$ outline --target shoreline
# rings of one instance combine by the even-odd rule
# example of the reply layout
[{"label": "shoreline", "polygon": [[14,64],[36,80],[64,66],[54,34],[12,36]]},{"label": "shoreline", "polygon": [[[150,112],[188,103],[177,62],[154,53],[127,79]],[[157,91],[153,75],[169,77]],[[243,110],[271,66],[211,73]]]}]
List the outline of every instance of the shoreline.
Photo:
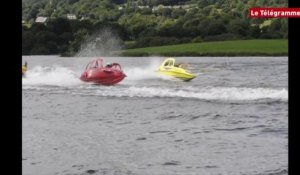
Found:
[{"label": "shoreline", "polygon": [[[114,55],[110,55],[98,56],[101,57],[288,57],[288,53],[278,54],[268,54],[264,53],[250,54],[245,53],[243,54],[234,53],[224,54],[201,54],[196,53],[194,54],[178,53],[180,54],[156,54],[140,53],[136,53],[134,54],[128,54]],[[60,55],[54,54],[56,55],[22,55],[22,57],[35,56],[35,57],[42,56],[55,56],[63,58],[77,57],[75,56],[69,55],[71,56],[62,55],[64,56]],[[79,56],[82,57],[99,57],[97,56]]]},{"label": "shoreline", "polygon": [[189,52],[171,53],[163,53],[165,54],[153,53],[155,54],[144,52],[136,52],[134,53],[123,53],[119,55],[115,55],[117,56],[126,57],[146,57],[157,56],[176,57],[218,57],[260,57],[275,57],[288,56],[288,53],[275,53],[277,54],[271,53],[203,53]]},{"label": "shoreline", "polygon": [[149,56],[153,55],[170,56],[219,56],[223,57],[230,56],[288,56],[288,39],[261,39],[259,40],[242,40],[220,41],[207,42],[195,43],[191,43],[174,45],[170,45],[150,47],[142,48],[130,49],[114,52],[118,55],[123,56]]},{"label": "shoreline", "polygon": [[[123,50],[113,51],[108,55],[104,55],[102,56],[117,57],[147,57],[151,56],[174,57],[199,57],[203,56],[220,57],[233,57],[266,56],[274,57],[275,56],[288,56],[288,39],[261,39],[259,40],[242,40],[220,41],[215,41],[195,43],[191,43],[172,45],[157,46],[151,47],[139,48]],[[77,53],[62,53],[58,55],[61,57],[75,57]]]}]

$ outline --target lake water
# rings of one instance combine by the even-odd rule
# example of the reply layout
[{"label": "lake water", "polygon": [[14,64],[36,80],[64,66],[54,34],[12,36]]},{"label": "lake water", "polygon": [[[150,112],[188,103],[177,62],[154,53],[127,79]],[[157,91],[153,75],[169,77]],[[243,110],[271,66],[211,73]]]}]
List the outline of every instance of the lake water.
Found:
[{"label": "lake water", "polygon": [[22,80],[23,102],[22,128],[23,144],[22,157],[23,175],[85,175],[89,174],[122,175],[272,175],[288,175],[288,57],[178,57],[176,61],[189,62],[191,71],[197,74],[196,78],[189,82],[185,82],[158,75],[155,71],[164,59],[163,57],[112,57],[104,58],[106,62],[119,62],[127,76],[122,82],[114,86],[98,86],[81,82],[78,78],[91,58],[83,57],[74,57],[64,58],[56,56],[23,56],[23,60],[28,62],[28,71]]}]

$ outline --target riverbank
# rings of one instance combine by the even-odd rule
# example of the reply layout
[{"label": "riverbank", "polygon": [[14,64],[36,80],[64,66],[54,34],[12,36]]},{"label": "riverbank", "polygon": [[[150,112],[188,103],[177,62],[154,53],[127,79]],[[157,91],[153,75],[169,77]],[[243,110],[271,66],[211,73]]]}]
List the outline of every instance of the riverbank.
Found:
[{"label": "riverbank", "polygon": [[149,56],[153,55],[168,56],[288,56],[288,39],[263,39],[261,40],[247,40],[225,41],[206,42],[198,43],[193,43],[173,45],[153,47],[141,48],[124,50],[118,53],[121,56]]}]

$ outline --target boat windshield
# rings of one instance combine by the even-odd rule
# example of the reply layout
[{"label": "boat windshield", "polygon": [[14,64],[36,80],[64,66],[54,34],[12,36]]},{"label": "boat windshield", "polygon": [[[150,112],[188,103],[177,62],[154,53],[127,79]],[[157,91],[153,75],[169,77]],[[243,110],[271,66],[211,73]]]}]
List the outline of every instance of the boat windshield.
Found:
[{"label": "boat windshield", "polygon": [[166,66],[170,67],[174,66],[175,62],[175,59],[167,59],[167,61],[166,59],[163,65],[163,66],[168,67]]},{"label": "boat windshield", "polygon": [[98,67],[102,68],[103,67],[102,62],[103,64],[103,60],[101,59],[96,59],[98,60],[94,60],[89,63],[86,67],[86,69],[89,69],[100,68]]},{"label": "boat windshield", "polygon": [[117,63],[113,63],[112,66],[113,69],[116,69],[121,70],[121,66]]}]

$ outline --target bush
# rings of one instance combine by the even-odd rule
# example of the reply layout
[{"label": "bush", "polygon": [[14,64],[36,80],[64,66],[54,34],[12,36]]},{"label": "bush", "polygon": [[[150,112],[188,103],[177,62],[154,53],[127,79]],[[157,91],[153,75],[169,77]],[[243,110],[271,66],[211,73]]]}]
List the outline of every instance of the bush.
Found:
[{"label": "bush", "polygon": [[220,41],[231,40],[235,40],[244,39],[244,37],[240,35],[229,33],[227,33],[225,34],[216,35],[212,36],[208,36],[204,38],[204,41]]},{"label": "bush", "polygon": [[161,38],[159,37],[155,37],[153,38],[152,38],[149,44],[149,46],[157,46],[168,45],[175,44],[179,43],[179,40],[177,38],[173,37],[170,38],[166,37]]},{"label": "bush", "polygon": [[46,47],[48,50],[50,54],[58,54],[58,52],[57,43],[53,41],[48,41],[45,46],[46,46]]},{"label": "bush", "polygon": [[179,43],[190,43],[192,39],[190,38],[185,38],[187,37],[179,39]]},{"label": "bush", "polygon": [[148,47],[154,46],[171,45],[183,43],[189,43],[191,42],[191,38],[181,38],[181,39],[174,37],[143,37],[138,39],[135,44],[130,45],[131,48],[135,48]]},{"label": "bush", "polygon": [[59,53],[64,53],[68,51],[68,46],[66,45],[62,45],[58,47]]},{"label": "bush", "polygon": [[134,48],[143,47],[148,47],[151,40],[151,37],[147,37],[143,38],[139,38],[133,46]]},{"label": "bush", "polygon": [[278,32],[274,32],[272,33],[265,33],[260,36],[260,38],[265,39],[279,39],[283,38],[283,35]]},{"label": "bush", "polygon": [[135,46],[136,42],[134,41],[126,41],[128,42],[124,42],[124,49],[130,49],[135,48]]},{"label": "bush", "polygon": [[38,47],[40,46],[35,46],[37,47],[33,47],[33,49],[32,49],[30,54],[33,55],[45,55],[52,54],[48,51],[50,50],[43,46]]},{"label": "bush", "polygon": [[193,44],[194,43],[204,42],[203,41],[203,40],[201,36],[198,36],[192,39]]}]

